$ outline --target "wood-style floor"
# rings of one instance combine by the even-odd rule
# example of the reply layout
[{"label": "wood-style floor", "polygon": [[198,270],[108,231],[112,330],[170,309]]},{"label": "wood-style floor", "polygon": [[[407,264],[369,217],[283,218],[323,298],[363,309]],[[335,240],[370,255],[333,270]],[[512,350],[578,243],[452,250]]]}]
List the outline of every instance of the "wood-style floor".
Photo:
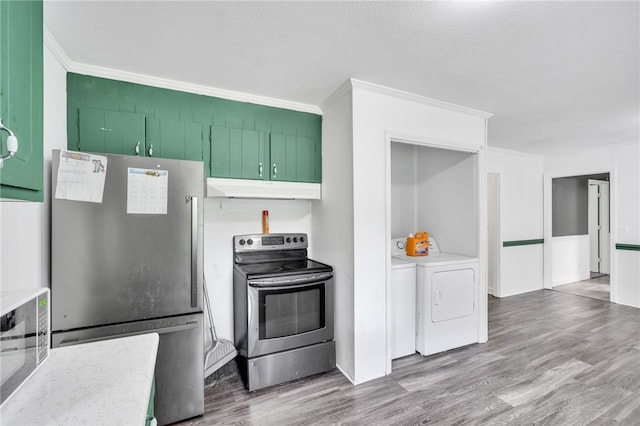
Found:
[{"label": "wood-style floor", "polygon": [[392,375],[354,386],[338,371],[250,393],[246,391],[237,375],[232,375],[206,388],[205,416],[181,423],[187,425],[244,424],[249,425],[423,425],[636,425],[640,424],[640,309],[617,305],[604,301],[546,290],[500,299],[489,297],[489,342],[426,357],[414,355],[394,361]]},{"label": "wood-style floor", "polygon": [[586,280],[585,280],[553,287],[553,290],[576,295],[608,301],[610,300],[610,282],[609,275],[602,275]]}]

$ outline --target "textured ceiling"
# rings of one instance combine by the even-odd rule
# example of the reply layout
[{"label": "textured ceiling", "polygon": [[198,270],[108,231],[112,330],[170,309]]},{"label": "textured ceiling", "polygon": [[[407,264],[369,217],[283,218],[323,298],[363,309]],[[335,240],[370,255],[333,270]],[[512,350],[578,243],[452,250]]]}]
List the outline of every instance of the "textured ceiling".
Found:
[{"label": "textured ceiling", "polygon": [[45,24],[70,61],[318,106],[350,77],[496,114],[489,122],[489,145],[532,153],[640,141],[640,2],[265,2],[71,1],[45,0]]}]

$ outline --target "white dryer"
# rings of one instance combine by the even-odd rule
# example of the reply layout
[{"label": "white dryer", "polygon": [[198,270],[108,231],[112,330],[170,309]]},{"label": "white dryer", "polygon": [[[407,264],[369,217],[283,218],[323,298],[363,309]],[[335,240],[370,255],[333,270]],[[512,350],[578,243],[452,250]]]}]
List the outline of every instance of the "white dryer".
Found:
[{"label": "white dryer", "polygon": [[416,309],[416,350],[425,356],[478,342],[479,300],[479,258],[440,252],[437,242],[433,238],[429,238],[430,247],[428,256],[415,257],[395,254],[394,257],[416,263],[417,286]]}]

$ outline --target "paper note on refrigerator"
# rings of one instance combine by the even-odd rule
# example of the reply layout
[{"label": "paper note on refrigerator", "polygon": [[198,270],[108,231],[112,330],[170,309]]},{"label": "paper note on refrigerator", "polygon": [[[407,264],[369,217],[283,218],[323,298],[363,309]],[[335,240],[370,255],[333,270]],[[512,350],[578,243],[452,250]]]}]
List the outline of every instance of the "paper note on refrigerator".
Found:
[{"label": "paper note on refrigerator", "polygon": [[168,186],[168,170],[141,169],[137,168],[128,168],[127,189],[127,214],[167,214]]},{"label": "paper note on refrigerator", "polygon": [[55,198],[60,199],[98,203],[102,203],[107,167],[107,157],[99,155],[61,150],[60,155],[56,183]]}]

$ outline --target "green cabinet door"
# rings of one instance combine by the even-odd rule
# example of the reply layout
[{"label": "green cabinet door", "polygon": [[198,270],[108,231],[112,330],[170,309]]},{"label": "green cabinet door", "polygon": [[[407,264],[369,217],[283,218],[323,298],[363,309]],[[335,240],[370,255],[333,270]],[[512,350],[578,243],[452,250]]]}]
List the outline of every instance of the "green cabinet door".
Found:
[{"label": "green cabinet door", "polygon": [[264,180],[268,174],[267,163],[265,156],[265,133],[253,130],[220,126],[211,126],[211,176],[222,178],[235,178]]},{"label": "green cabinet door", "polygon": [[79,136],[77,149],[86,152],[92,152],[135,155],[139,152],[141,156],[145,151],[145,116],[142,114],[107,111],[96,109],[80,109],[78,119]]},{"label": "green cabinet door", "polygon": [[197,123],[166,119],[149,118],[146,122],[146,145],[144,155],[155,157],[177,159],[203,161],[203,148],[202,125]]},{"label": "green cabinet door", "polygon": [[306,137],[287,135],[271,134],[270,141],[270,179],[276,181],[309,182],[313,183],[320,182],[319,170],[320,164],[319,155],[319,145],[315,139]]},{"label": "green cabinet door", "polygon": [[[0,1],[0,114],[5,126],[13,131],[19,142],[18,150],[14,158],[8,159],[0,171],[0,198],[10,198],[37,201],[43,201],[43,22],[42,1]],[[0,154],[4,156],[8,153],[6,145],[7,132],[2,131],[0,136],[1,140]]]}]

